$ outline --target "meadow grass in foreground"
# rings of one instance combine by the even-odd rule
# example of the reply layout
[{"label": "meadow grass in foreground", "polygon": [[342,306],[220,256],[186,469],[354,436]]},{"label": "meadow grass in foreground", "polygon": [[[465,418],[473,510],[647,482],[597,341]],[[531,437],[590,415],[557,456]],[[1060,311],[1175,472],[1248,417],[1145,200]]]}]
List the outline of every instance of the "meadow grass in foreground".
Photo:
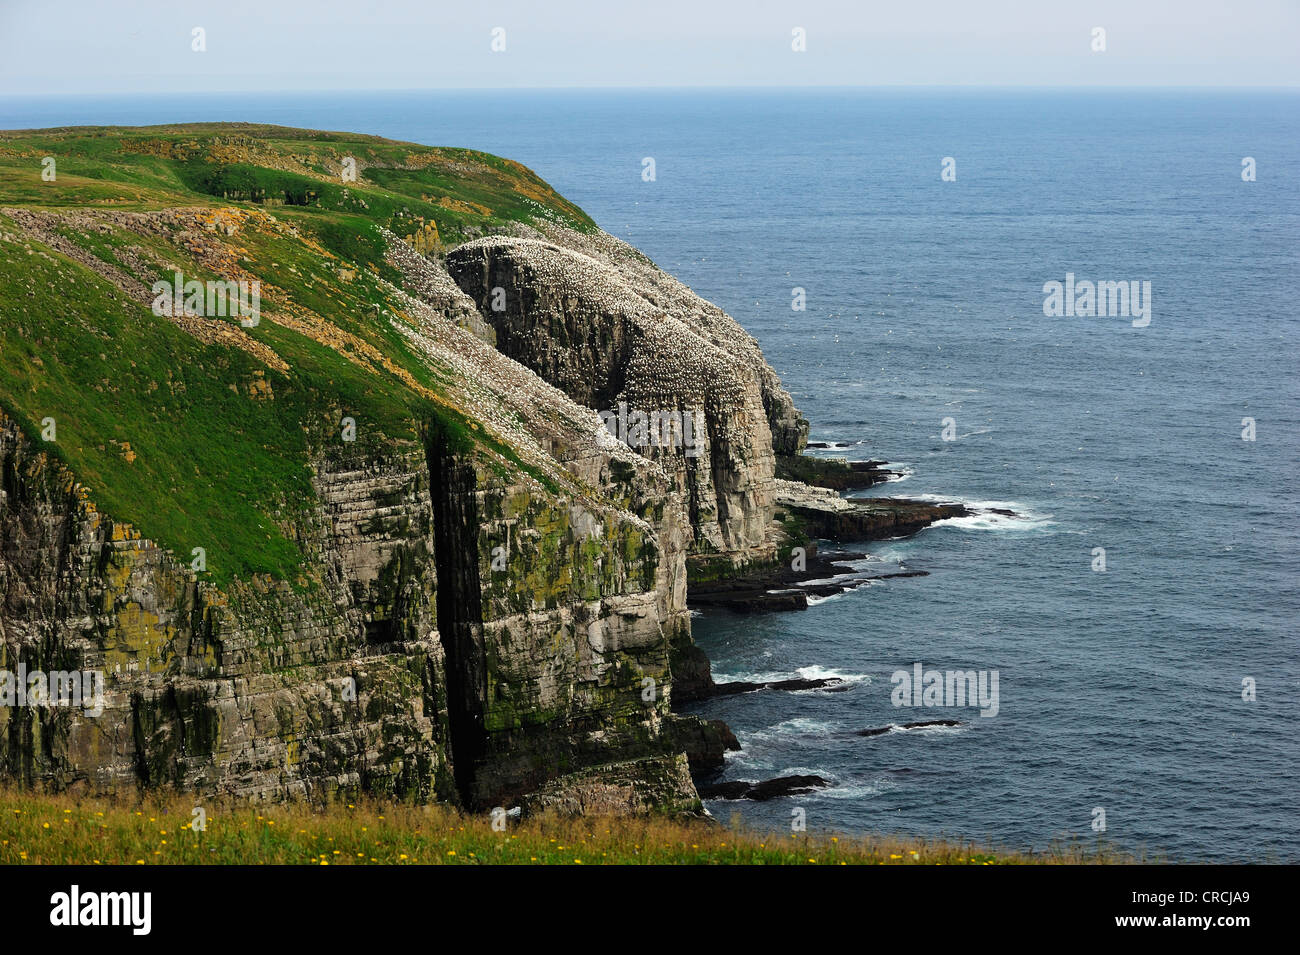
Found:
[{"label": "meadow grass in foreground", "polygon": [[[758,833],[707,821],[654,816],[638,818],[537,816],[495,832],[489,817],[464,815],[441,806],[419,807],[368,802],[337,805],[320,812],[302,804],[223,807],[179,796],[133,802],[51,795],[0,789],[0,864],[181,864],[292,864],[315,865],[364,864],[757,864],[761,865],[932,864],[949,865],[1115,863],[1136,861],[1101,846],[1064,846],[1039,854],[1002,853],[961,843],[893,837],[849,838],[817,833]],[[191,827],[196,805],[203,805],[207,823],[202,832]]]}]

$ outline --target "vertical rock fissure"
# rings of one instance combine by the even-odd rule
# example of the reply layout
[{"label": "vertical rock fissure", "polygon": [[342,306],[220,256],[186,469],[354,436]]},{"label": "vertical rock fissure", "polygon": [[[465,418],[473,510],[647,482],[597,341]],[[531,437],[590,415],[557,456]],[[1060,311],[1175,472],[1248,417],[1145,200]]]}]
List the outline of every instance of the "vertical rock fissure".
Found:
[{"label": "vertical rock fissure", "polygon": [[475,492],[477,481],[473,465],[461,457],[444,425],[435,421],[426,424],[424,438],[428,463],[433,520],[434,558],[437,577],[436,608],[439,634],[445,657],[450,758],[456,787],[462,806],[475,807],[474,776],[486,745],[484,711],[486,696],[486,672],[478,559],[478,519]]}]

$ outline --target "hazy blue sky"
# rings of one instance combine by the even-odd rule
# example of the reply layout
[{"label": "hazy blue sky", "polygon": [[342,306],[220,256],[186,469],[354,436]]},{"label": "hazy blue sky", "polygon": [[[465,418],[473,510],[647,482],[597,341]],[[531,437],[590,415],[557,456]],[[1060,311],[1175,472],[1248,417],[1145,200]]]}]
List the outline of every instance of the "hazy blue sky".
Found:
[{"label": "hazy blue sky", "polygon": [[[604,86],[966,85],[1300,85],[1300,0],[964,0],[748,2],[685,0],[521,2],[409,0],[0,0],[0,93]],[[1091,51],[1093,27],[1106,28],[1107,52]],[[806,29],[807,52],[791,51],[792,28]],[[194,27],[206,30],[206,53],[191,50]],[[491,51],[491,30],[505,28],[505,52]]]}]

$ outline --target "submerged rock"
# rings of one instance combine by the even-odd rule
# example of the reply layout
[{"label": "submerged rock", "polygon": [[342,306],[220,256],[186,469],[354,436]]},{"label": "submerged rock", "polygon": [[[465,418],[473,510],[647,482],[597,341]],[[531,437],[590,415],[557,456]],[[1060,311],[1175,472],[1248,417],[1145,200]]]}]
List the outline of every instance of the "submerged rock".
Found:
[{"label": "submerged rock", "polygon": [[925,721],[917,721],[882,727],[865,729],[856,731],[854,735],[862,737],[871,737],[885,734],[895,730],[909,730],[930,727],[949,727],[961,725],[961,721],[950,719],[938,719]]},{"label": "submerged rock", "polygon": [[795,678],[765,682],[731,681],[713,684],[707,696],[718,697],[736,695],[764,690],[799,691],[820,689],[835,692],[848,689],[848,685],[841,678]]},{"label": "submerged rock", "polygon": [[697,786],[701,799],[766,801],[781,797],[807,794],[831,786],[830,782],[819,775],[792,775],[759,782],[730,781]]}]

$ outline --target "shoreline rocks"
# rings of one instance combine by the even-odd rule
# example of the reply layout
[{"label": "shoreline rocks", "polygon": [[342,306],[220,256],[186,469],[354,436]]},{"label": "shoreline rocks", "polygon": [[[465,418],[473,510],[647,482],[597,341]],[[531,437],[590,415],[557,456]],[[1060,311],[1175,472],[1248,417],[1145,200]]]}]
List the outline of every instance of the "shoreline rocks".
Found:
[{"label": "shoreline rocks", "polygon": [[831,782],[818,775],[791,775],[758,782],[735,780],[701,785],[697,783],[697,790],[702,799],[737,801],[737,800],[766,801],[780,797],[807,794],[832,786]]},{"label": "shoreline rocks", "polygon": [[759,573],[731,580],[696,585],[688,599],[694,609],[721,609],[740,614],[765,613],[808,609],[810,597],[830,597],[882,580],[928,576],[928,571],[902,571],[878,574],[856,572],[837,565],[839,561],[819,561],[818,565],[834,576],[832,580],[822,583],[804,582],[824,579],[827,574],[782,572],[773,577]]},{"label": "shoreline rocks", "polygon": [[[928,571],[904,570],[876,574],[847,566],[850,562],[868,559],[869,555],[860,551],[819,554],[814,537],[839,542],[863,542],[907,536],[941,520],[969,515],[974,512],[959,502],[933,502],[904,498],[844,499],[833,491],[782,480],[776,481],[777,522],[800,530],[806,537],[789,530],[781,557],[783,562],[733,574],[692,581],[687,601],[693,609],[711,608],[740,613],[761,613],[808,609],[810,597],[829,597],[885,579],[927,576]],[[793,549],[802,546],[802,555]]]},{"label": "shoreline rocks", "polygon": [[721,720],[679,715],[674,717],[669,729],[676,746],[685,752],[692,776],[707,775],[721,770],[725,764],[725,752],[740,751],[741,747],[736,737],[727,724]]},{"label": "shoreline rocks", "polygon": [[783,510],[800,524],[809,537],[826,539],[838,542],[862,542],[907,536],[941,520],[966,516],[973,513],[966,505],[959,502],[936,502],[900,497],[844,498],[831,490],[783,480],[776,480],[775,496],[779,516]]}]

